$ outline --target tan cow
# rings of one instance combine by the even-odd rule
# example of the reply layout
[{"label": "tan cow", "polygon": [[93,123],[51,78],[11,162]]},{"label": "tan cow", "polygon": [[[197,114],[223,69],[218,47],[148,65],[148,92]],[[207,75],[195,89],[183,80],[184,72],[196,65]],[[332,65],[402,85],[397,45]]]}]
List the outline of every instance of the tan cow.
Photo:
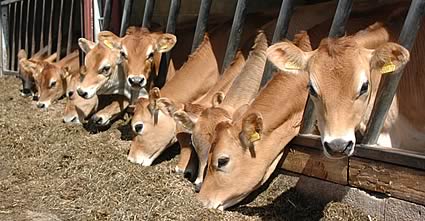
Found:
[{"label": "tan cow", "polygon": [[29,60],[25,61],[21,61],[23,67],[26,69],[32,70],[36,85],[38,90],[39,96],[37,104],[37,108],[47,109],[51,104],[65,95],[67,86],[67,82],[69,82],[69,77],[71,73],[79,72],[79,62],[78,58],[79,52],[74,50],[74,52],[65,57],[58,62],[54,63],[46,61],[33,61]]},{"label": "tan cow", "polygon": [[[143,88],[147,85],[150,78],[151,71],[157,72],[159,66],[160,54],[171,50],[176,41],[176,37],[172,34],[156,33],[151,33],[146,29],[140,29],[133,27],[129,27],[126,37],[120,38],[108,31],[100,32],[98,36],[99,43],[95,43],[83,38],[78,39],[80,47],[86,54],[85,64],[87,72],[77,91],[80,96],[87,99],[91,98],[96,94],[121,94],[130,99],[132,86],[137,89]],[[147,96],[147,91],[143,89],[139,91],[139,96]]]},{"label": "tan cow", "polygon": [[[266,181],[275,169],[282,155],[284,147],[298,134],[307,97],[307,87],[308,77],[306,73],[297,75],[282,73],[277,73],[260,92],[245,113],[236,114],[232,120],[223,121],[216,126],[211,148],[208,157],[208,167],[204,181],[198,196],[204,206],[222,210],[234,205],[242,200]],[[311,50],[306,32],[295,36],[295,41],[297,45],[307,46],[305,50]]]},{"label": "tan cow", "polygon": [[180,111],[175,113],[176,120],[192,133],[192,143],[199,159],[198,174],[195,183],[195,190],[198,192],[201,186],[208,159],[208,154],[211,144],[215,126],[219,123],[226,120],[231,119],[233,113],[242,106],[250,103],[255,97],[259,90],[266,59],[267,40],[264,33],[260,32],[257,36],[255,43],[245,65],[227,93],[220,106],[217,101],[212,107],[204,110],[197,118],[189,115],[185,112]]},{"label": "tan cow", "polygon": [[[379,24],[375,24],[355,35],[336,39],[325,39],[320,43],[319,48],[312,52],[302,52],[293,45],[286,43],[275,45],[270,51],[270,58],[280,69],[285,69],[285,64],[291,63],[292,69],[306,70],[309,74],[310,81],[309,90],[316,107],[316,113],[318,117],[318,127],[321,135],[324,152],[328,157],[339,158],[352,155],[356,142],[355,131],[363,132],[369,118],[375,99],[381,77],[385,74],[390,74],[404,66],[409,60],[409,52],[400,45],[388,42],[390,38],[394,39],[388,29]],[[417,41],[411,52],[415,55],[407,65],[384,125],[378,140],[379,145],[390,147],[396,147],[418,151],[422,151],[425,144],[425,122],[420,110],[425,101],[425,91],[422,86],[425,79],[422,73],[424,65],[421,60],[423,44],[421,40],[425,38],[425,26],[418,31]]]},{"label": "tan cow", "polygon": [[[176,74],[160,91],[156,88],[152,89],[150,93],[149,99],[144,98],[140,98],[136,105],[132,122],[132,129],[136,132],[137,136],[133,139],[128,157],[131,162],[149,166],[162,152],[168,146],[176,141],[176,124],[172,116],[174,107],[180,109],[184,103],[193,102],[204,94],[217,82],[219,74],[217,65],[207,34],[199,48],[193,53],[189,59]],[[191,148],[185,145],[181,147]]]}]

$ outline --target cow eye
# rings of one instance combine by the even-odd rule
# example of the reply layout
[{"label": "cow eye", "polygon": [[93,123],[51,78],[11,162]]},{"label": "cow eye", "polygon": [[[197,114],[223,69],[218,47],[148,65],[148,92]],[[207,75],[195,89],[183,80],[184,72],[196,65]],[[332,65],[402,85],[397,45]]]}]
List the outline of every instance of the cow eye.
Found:
[{"label": "cow eye", "polygon": [[55,87],[56,85],[56,81],[52,81],[49,86],[51,88]]},{"label": "cow eye", "polygon": [[148,59],[151,60],[153,59],[154,55],[154,53],[152,52],[148,55]]},{"label": "cow eye", "polygon": [[362,84],[359,94],[359,97],[367,93],[368,91],[369,82],[367,81]]},{"label": "cow eye", "polygon": [[104,66],[101,70],[102,74],[106,75],[107,74],[108,74],[111,68],[110,66]]},{"label": "cow eye", "polygon": [[317,97],[318,95],[316,91],[312,85],[311,84],[310,82],[308,85],[309,94],[314,97]]},{"label": "cow eye", "polygon": [[228,158],[230,157],[225,156],[221,156],[223,157],[218,158],[217,167],[219,169],[221,169],[227,165],[230,159]]},{"label": "cow eye", "polygon": [[121,50],[120,53],[121,57],[125,58],[123,59],[128,59],[128,57],[125,51]]}]

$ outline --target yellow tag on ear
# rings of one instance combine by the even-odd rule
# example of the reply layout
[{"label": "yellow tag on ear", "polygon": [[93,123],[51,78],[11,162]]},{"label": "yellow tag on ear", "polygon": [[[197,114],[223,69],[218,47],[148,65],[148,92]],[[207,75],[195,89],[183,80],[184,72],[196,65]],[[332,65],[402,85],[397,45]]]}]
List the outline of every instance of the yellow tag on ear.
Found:
[{"label": "yellow tag on ear", "polygon": [[392,62],[393,61],[390,61],[384,65],[381,69],[381,74],[385,74],[390,73],[394,71],[395,71],[396,67]]},{"label": "yellow tag on ear", "polygon": [[260,140],[261,138],[260,134],[258,132],[254,132],[249,138],[250,143],[251,142],[254,142]]},{"label": "yellow tag on ear", "polygon": [[105,46],[106,46],[110,49],[114,48],[113,47],[113,44],[109,41],[108,40],[104,40],[103,42]]},{"label": "yellow tag on ear", "polygon": [[289,61],[285,63],[285,69],[292,70],[299,70],[302,68],[297,64],[293,62]]}]

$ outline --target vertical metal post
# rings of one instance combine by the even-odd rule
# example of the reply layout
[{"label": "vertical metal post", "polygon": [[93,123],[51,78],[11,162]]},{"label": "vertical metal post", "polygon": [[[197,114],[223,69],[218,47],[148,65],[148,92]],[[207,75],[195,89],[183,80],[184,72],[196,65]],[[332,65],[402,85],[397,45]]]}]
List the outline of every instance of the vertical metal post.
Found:
[{"label": "vertical metal post", "polygon": [[[85,13],[84,6],[84,2],[81,0],[79,0],[79,5],[80,23],[80,32],[81,32],[79,37],[84,37],[85,35],[85,28],[84,23],[85,25],[84,18],[84,11]],[[79,47],[79,63],[80,67],[84,65],[84,58],[85,56],[83,51]]]},{"label": "vertical metal post", "polygon": [[71,0],[70,18],[69,21],[68,33],[67,46],[66,55],[69,55],[71,53],[72,39],[73,35],[72,30],[73,30],[74,12],[74,0]]},{"label": "vertical metal post", "polygon": [[53,26],[54,4],[55,1],[53,0],[51,2],[51,7],[49,21],[49,27],[48,44],[48,55],[51,55],[52,53],[52,44],[53,38],[52,34],[53,30]]},{"label": "vertical metal post", "polygon": [[223,73],[225,69],[229,66],[233,59],[235,55],[237,48],[239,47],[240,39],[244,24],[246,15],[247,8],[246,7],[247,0],[238,0],[236,8],[232,26],[227,46],[223,63],[221,71],[221,73]]},{"label": "vertical metal post", "polygon": [[10,5],[6,6],[1,6],[1,31],[0,35],[2,35],[2,43],[1,41],[2,49],[1,47],[2,53],[1,61],[2,63],[2,69],[4,70],[8,68],[9,66],[10,49],[9,46],[10,40],[9,42],[10,36],[9,37],[10,30],[9,26],[10,12]]},{"label": "vertical metal post", "polygon": [[[9,55],[11,58],[11,64],[9,68],[9,70],[12,70],[14,68],[15,64],[15,48],[16,30],[16,26],[17,12],[16,14],[17,8],[17,3],[14,3],[13,6],[14,6],[13,13],[12,31],[12,35],[10,39],[12,43],[12,49],[9,54]],[[8,14],[11,15],[12,15],[12,13]]]},{"label": "vertical metal post", "polygon": [[[332,25],[328,36],[334,38],[343,36],[345,32],[345,26],[348,20],[351,11],[352,5],[352,0],[339,0],[335,15],[333,19]],[[314,114],[314,106],[313,102],[309,96],[304,112],[303,123],[301,129],[301,133],[304,134],[313,133],[315,120]]]},{"label": "vertical metal post", "polygon": [[127,29],[129,24],[130,16],[133,3],[133,0],[125,0],[123,12],[121,24],[120,35],[121,37],[125,35]]},{"label": "vertical metal post", "polygon": [[46,0],[43,0],[42,14],[41,21],[41,27],[40,44],[40,49],[44,48],[45,45],[44,40],[44,32],[45,16],[45,10]]},{"label": "vertical metal post", "polygon": [[155,0],[146,0],[144,12],[142,24],[142,27],[145,27],[149,29],[151,28],[151,17],[152,19],[155,4]]},{"label": "vertical metal post", "polygon": [[30,10],[31,0],[28,0],[27,3],[27,8],[26,19],[26,23],[25,40],[25,50],[29,55],[30,53],[29,48],[29,44],[28,40],[29,36],[29,26],[30,18],[29,20],[30,16]]},{"label": "vertical metal post", "polygon": [[[292,13],[293,1],[291,0],[283,0],[279,14],[279,15],[276,26],[273,36],[272,43],[273,44],[281,40],[286,37],[289,24]],[[262,77],[261,86],[263,86],[270,80],[272,72],[273,66],[268,60]]]},{"label": "vertical metal post", "polygon": [[[177,18],[180,8],[181,0],[171,0],[170,8],[167,23],[166,32],[174,34],[176,26]],[[169,61],[170,59],[170,52],[163,54],[163,56],[161,56],[161,60],[160,64],[159,73],[157,79],[155,79],[155,85],[161,88],[164,85],[166,81],[167,74]]]},{"label": "vertical metal post", "polygon": [[209,14],[211,6],[212,1],[210,0],[202,0],[201,3],[198,16],[197,21],[194,38],[193,40],[191,52],[194,52],[198,47],[202,41],[207,28]]},{"label": "vertical metal post", "polygon": [[110,30],[111,15],[112,15],[111,11],[112,7],[112,0],[106,0],[105,3],[103,14],[103,29],[101,30]]},{"label": "vertical metal post", "polygon": [[18,46],[17,50],[20,51],[18,50],[22,49],[22,34],[23,36],[22,23],[24,18],[23,17],[23,9],[24,5],[22,4],[25,2],[21,1],[20,4],[20,11],[19,18],[18,35]]},{"label": "vertical metal post", "polygon": [[[390,75],[387,75],[382,79],[380,84],[381,88],[378,92],[371,116],[368,122],[367,129],[362,142],[365,144],[376,144],[381,130],[385,121],[387,114],[397,90],[399,82],[403,73],[403,69]],[[413,0],[411,4],[401,32],[399,38],[400,44],[410,51],[413,46],[425,12],[425,0]]]},{"label": "vertical metal post", "polygon": [[34,0],[34,8],[33,17],[32,30],[31,53],[30,51],[31,56],[34,55],[36,49],[35,36],[36,29],[37,7],[37,0]]},{"label": "vertical metal post", "polygon": [[58,30],[57,48],[57,50],[56,48],[57,54],[56,61],[59,61],[61,57],[61,53],[62,39],[62,28],[63,10],[63,6],[64,0],[61,0],[60,9],[59,17]]}]

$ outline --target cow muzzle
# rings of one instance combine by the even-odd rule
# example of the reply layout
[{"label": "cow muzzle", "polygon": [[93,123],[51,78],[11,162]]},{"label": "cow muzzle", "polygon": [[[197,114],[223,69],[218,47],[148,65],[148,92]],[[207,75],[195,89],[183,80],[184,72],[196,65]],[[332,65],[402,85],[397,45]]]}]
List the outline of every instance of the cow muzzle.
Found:
[{"label": "cow muzzle", "polygon": [[324,152],[327,157],[330,158],[338,159],[351,156],[354,152],[355,140],[343,138],[336,138],[334,139],[327,139],[323,142]]},{"label": "cow muzzle", "polygon": [[41,101],[37,102],[36,106],[38,107],[36,108],[43,109],[47,109],[49,107],[50,103],[51,102],[39,102]]},{"label": "cow muzzle", "polygon": [[134,88],[140,88],[144,87],[147,83],[145,76],[141,75],[141,76],[130,75],[129,77],[128,75],[127,81],[130,86]]},{"label": "cow muzzle", "polygon": [[95,89],[91,89],[85,90],[87,89],[78,88],[77,91],[78,95],[83,98],[85,99],[89,99],[93,97],[96,93],[96,90]]}]

